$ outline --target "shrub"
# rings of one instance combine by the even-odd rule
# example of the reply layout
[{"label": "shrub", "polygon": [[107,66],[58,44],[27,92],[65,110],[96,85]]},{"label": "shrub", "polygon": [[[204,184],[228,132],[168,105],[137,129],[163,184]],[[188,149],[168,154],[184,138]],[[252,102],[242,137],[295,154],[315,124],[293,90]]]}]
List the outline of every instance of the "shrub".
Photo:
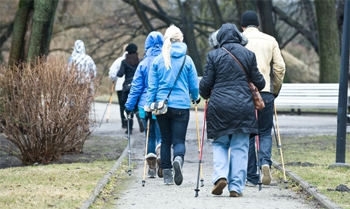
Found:
[{"label": "shrub", "polygon": [[67,152],[81,152],[85,141],[91,133],[89,129],[90,120],[89,115],[93,98],[93,93],[92,82],[84,76],[75,67],[68,72],[67,61],[57,57],[48,59],[44,58],[38,59],[33,63],[22,63],[18,65],[9,67],[3,66],[0,69],[0,96],[2,127],[7,138],[14,145],[6,147],[6,151],[20,159],[24,165],[29,165],[35,163],[49,163],[54,160],[59,159],[61,155]]}]

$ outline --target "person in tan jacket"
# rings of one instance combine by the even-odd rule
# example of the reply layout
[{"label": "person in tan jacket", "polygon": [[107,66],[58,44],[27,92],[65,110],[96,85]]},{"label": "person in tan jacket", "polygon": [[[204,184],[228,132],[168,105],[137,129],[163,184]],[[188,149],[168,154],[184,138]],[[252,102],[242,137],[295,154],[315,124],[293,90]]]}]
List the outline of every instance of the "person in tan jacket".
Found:
[{"label": "person in tan jacket", "polygon": [[[271,131],[273,124],[274,100],[278,95],[281,88],[286,68],[278,43],[275,38],[271,36],[259,31],[259,22],[257,14],[253,11],[247,11],[242,15],[241,22],[241,26],[243,30],[243,34],[247,37],[248,41],[246,48],[254,52],[256,56],[258,68],[260,72],[263,76],[266,82],[265,88],[260,92],[265,104],[265,108],[258,111],[259,141],[259,159],[262,172],[262,184],[269,185],[272,179],[270,171],[271,165],[272,164],[271,157],[272,142]],[[251,137],[249,145],[249,152],[247,172],[247,179],[246,186],[254,186],[258,184],[259,176],[257,173],[257,165],[255,153],[255,139]]]}]

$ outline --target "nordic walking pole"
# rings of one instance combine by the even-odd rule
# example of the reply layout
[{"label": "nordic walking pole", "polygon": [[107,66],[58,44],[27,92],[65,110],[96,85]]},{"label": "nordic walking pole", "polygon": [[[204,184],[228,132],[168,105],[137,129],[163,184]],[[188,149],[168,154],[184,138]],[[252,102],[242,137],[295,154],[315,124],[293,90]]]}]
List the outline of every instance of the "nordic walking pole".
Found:
[{"label": "nordic walking pole", "polygon": [[146,168],[147,163],[146,162],[147,153],[148,145],[149,134],[150,120],[152,119],[148,119],[147,124],[147,129],[146,140],[145,153],[144,166],[143,177],[142,184],[143,188],[145,186],[145,182]]},{"label": "nordic walking pole", "polygon": [[[256,141],[256,153],[257,163],[259,178],[258,183],[259,187],[259,191],[263,190],[262,189],[261,173],[260,166],[260,162],[259,153],[260,149],[259,142],[259,137],[258,133],[255,137]],[[255,110],[256,119],[258,122],[258,113],[256,109]]]},{"label": "nordic walking pole", "polygon": [[128,162],[129,168],[128,173],[130,177],[131,175],[131,157],[130,142],[130,124],[131,114],[132,114],[131,112],[128,116],[127,114],[127,119],[128,135],[127,134],[128,142]]},{"label": "nordic walking pole", "polygon": [[275,103],[274,106],[274,110],[276,126],[277,132],[277,136],[278,142],[277,147],[279,151],[280,157],[281,155],[281,160],[283,175],[285,186],[286,190],[288,188],[286,176],[284,162],[282,147],[281,142],[279,130],[278,124],[277,113]]},{"label": "nordic walking pole", "polygon": [[100,122],[99,124],[99,128],[101,126],[103,119],[105,115],[107,109],[110,104],[111,100],[112,100],[113,90],[113,89],[115,82],[113,82],[112,89],[111,93],[110,94],[109,102],[107,104],[106,109],[105,109]]},{"label": "nordic walking pole", "polygon": [[113,82],[111,90],[109,102],[107,114],[106,119],[106,123],[108,123],[109,115],[111,107],[112,99],[114,90],[115,82]]},{"label": "nordic walking pole", "polygon": [[[200,156],[200,140],[199,129],[198,114],[197,103],[198,102],[194,101],[195,107],[196,121],[197,135],[198,149],[198,153]],[[205,186],[204,185],[203,173],[202,166],[202,162],[200,165],[200,173],[201,181],[200,179],[201,183],[201,187]]]},{"label": "nordic walking pole", "polygon": [[206,118],[206,114],[208,102],[208,100],[205,101],[204,114],[203,125],[201,141],[201,145],[199,157],[199,165],[198,169],[197,184],[195,191],[195,197],[197,197],[200,190],[198,189],[199,185],[199,180],[201,167],[202,159],[203,150],[203,146],[205,131]]}]

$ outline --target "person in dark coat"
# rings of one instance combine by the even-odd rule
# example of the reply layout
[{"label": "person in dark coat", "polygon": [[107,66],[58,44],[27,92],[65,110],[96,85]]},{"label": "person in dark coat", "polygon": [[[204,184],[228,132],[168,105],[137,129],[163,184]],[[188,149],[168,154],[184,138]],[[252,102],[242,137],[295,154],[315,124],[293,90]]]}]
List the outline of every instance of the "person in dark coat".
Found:
[{"label": "person in dark coat", "polygon": [[[120,104],[125,104],[127,100],[131,87],[131,85],[136,69],[140,61],[139,60],[137,50],[138,48],[136,44],[132,43],[130,43],[126,48],[127,53],[125,59],[121,62],[121,66],[120,69],[117,74],[118,77],[122,77],[125,76],[125,80],[123,84],[121,99]],[[131,114],[130,115],[130,134],[132,134],[133,126],[133,112],[126,112],[127,115]],[[143,125],[142,128],[140,123],[139,121],[140,127],[140,131],[143,132]],[[127,131],[124,133],[127,133],[128,129]]]},{"label": "person in dark coat", "polygon": [[209,52],[206,59],[206,63],[203,76],[199,85],[199,91],[201,96],[205,99],[210,99],[208,105],[206,120],[207,130],[207,138],[215,140],[212,142],[213,148],[213,154],[214,172],[212,180],[214,187],[211,194],[217,195],[221,195],[227,184],[231,197],[240,197],[245,187],[247,168],[249,140],[250,135],[254,135],[258,134],[258,130],[257,121],[255,117],[255,108],[251,92],[249,88],[246,76],[243,70],[240,66],[222,47],[226,48],[230,52],[239,60],[244,67],[250,79],[256,86],[260,90],[265,87],[265,81],[258,69],[255,54],[242,46],[242,36],[234,24],[227,23],[222,25],[216,36],[218,42],[220,47]]}]

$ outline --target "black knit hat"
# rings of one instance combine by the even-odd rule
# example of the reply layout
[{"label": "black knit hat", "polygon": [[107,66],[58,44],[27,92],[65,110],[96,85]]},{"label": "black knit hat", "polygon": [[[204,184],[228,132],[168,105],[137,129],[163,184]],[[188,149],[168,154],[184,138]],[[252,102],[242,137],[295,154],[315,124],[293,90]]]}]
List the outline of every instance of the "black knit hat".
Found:
[{"label": "black knit hat", "polygon": [[133,43],[131,43],[126,47],[126,51],[130,54],[137,52],[138,47],[136,47],[138,46]]},{"label": "black knit hat", "polygon": [[259,26],[259,22],[257,14],[253,11],[247,11],[242,15],[241,20],[241,27],[246,27],[250,25]]}]

